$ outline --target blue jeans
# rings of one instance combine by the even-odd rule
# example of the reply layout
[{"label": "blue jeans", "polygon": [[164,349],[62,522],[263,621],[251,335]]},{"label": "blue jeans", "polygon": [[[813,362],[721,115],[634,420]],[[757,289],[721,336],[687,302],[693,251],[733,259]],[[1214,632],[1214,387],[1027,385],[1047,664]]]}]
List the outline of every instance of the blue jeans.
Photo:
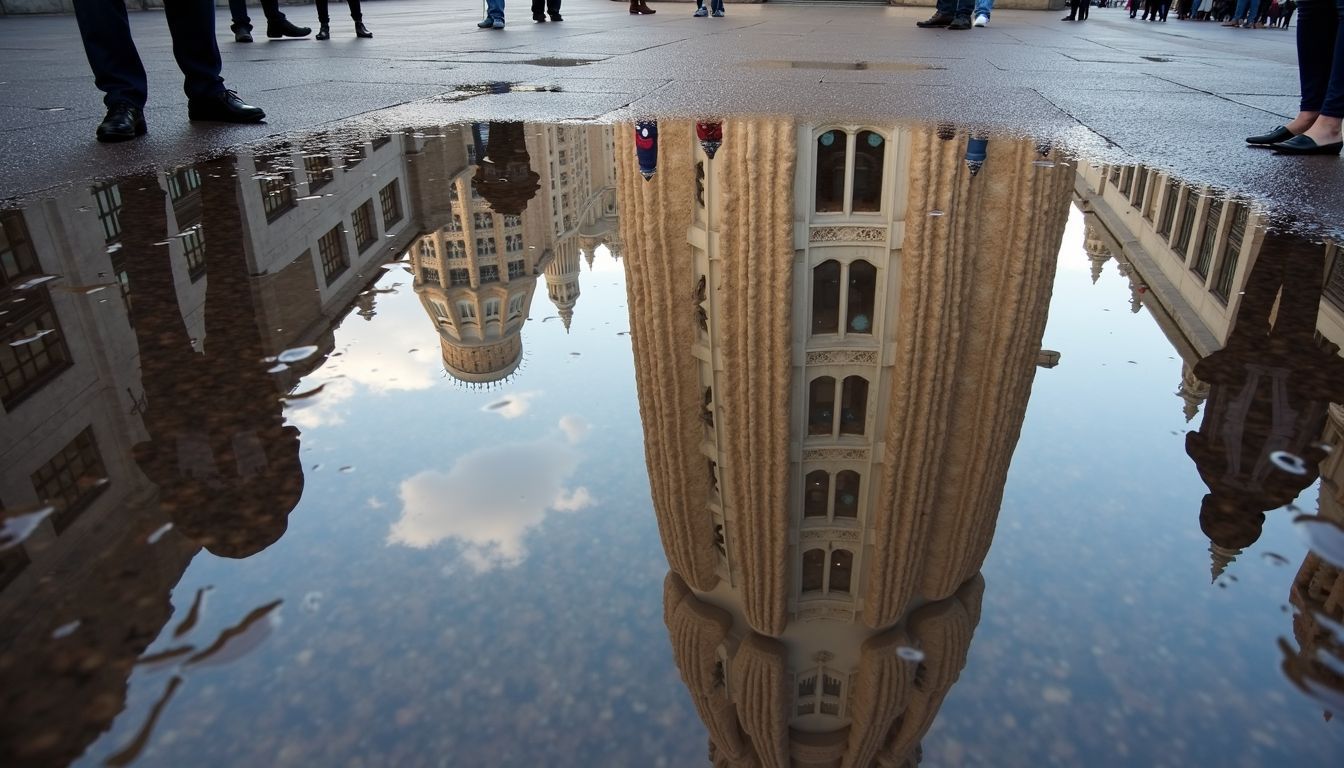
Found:
[{"label": "blue jeans", "polygon": [[487,10],[486,18],[494,20],[504,21],[504,16],[505,0],[486,0]]},{"label": "blue jeans", "polygon": [[976,0],[937,0],[936,7],[937,13],[945,15],[958,16],[970,16],[975,4]]},{"label": "blue jeans", "polygon": [[975,0],[974,16],[984,16],[988,19],[991,15],[994,0]]},{"label": "blue jeans", "polygon": [[1300,15],[1297,30],[1297,42],[1302,99],[1300,108],[1304,111],[1319,111],[1324,117],[1344,118],[1344,0],[1301,0],[1298,6]]},{"label": "blue jeans", "polygon": [[1253,22],[1255,21],[1255,14],[1258,7],[1258,0],[1237,0],[1233,17],[1233,21],[1240,21],[1247,20]]},{"label": "blue jeans", "polygon": [[[98,89],[104,92],[104,105],[127,104],[143,108],[147,99],[147,76],[133,41],[124,0],[75,0],[74,5],[77,22],[84,48]],[[212,0],[176,0],[165,4],[164,12],[171,34],[174,56],[184,76],[184,91],[189,98],[210,96],[224,91],[221,60],[215,37],[215,9]]]}]

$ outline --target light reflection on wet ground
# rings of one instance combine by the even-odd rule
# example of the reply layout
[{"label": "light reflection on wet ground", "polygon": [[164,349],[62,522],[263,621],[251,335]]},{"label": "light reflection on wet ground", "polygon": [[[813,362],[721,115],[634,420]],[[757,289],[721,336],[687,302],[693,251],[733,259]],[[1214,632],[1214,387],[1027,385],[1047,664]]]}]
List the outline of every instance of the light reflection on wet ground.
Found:
[{"label": "light reflection on wet ground", "polygon": [[326,136],[100,184],[2,214],[5,330],[0,555],[0,759],[19,764],[250,764],[705,765],[709,751],[732,766],[791,752],[865,763],[922,756],[930,764],[1331,764],[1344,750],[1332,713],[1341,705],[1341,515],[1344,257],[1335,246],[1262,230],[1253,204],[1152,172],[1078,164],[1049,146],[950,127],[817,125],[761,120],[609,126],[489,124],[427,128],[373,137]]}]

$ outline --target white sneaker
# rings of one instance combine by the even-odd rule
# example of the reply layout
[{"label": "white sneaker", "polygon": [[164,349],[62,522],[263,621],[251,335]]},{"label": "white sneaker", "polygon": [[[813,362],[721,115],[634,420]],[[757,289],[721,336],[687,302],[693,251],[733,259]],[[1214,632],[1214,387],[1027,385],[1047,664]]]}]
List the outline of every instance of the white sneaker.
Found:
[{"label": "white sneaker", "polygon": [[983,15],[978,15],[974,18],[973,25],[975,27],[985,27],[989,22],[989,17]]}]

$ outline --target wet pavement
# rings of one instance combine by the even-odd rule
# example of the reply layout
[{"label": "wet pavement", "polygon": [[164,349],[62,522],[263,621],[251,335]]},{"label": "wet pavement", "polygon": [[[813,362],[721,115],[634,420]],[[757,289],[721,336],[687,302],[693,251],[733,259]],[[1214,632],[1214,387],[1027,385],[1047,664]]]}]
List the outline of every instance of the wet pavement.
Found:
[{"label": "wet pavement", "polygon": [[1,215],[0,390],[0,763],[7,765],[664,765],[1332,765],[1344,752],[1344,510],[1344,250],[1313,235],[1331,222],[1275,217],[1271,202],[1140,166],[1111,164],[1040,138],[914,121],[847,123],[822,117],[565,124],[500,120],[296,134],[207,159],[26,195]]},{"label": "wet pavement", "polygon": [[[1017,134],[1030,133],[1114,162],[1137,162],[1265,201],[1280,201],[1319,220],[1344,220],[1341,165],[1325,159],[1284,158],[1242,147],[1241,139],[1280,124],[1296,111],[1296,58],[1292,31],[1226,29],[1215,23],[1133,21],[1122,9],[1099,9],[1085,25],[1060,24],[1058,12],[997,10],[989,27],[964,33],[915,29],[928,9],[820,3],[812,5],[734,4],[725,19],[692,19],[687,3],[664,3],[656,16],[630,16],[622,4],[605,0],[570,0],[563,23],[533,24],[520,6],[503,32],[476,30],[480,4],[431,0],[377,0],[364,11],[375,38],[355,40],[344,16],[333,24],[334,40],[231,42],[226,11],[221,8],[218,21],[226,82],[269,113],[267,125],[239,127],[189,125],[164,20],[159,12],[132,13],[132,25],[150,76],[149,136],[128,146],[98,147],[90,139],[102,109],[79,44],[73,17],[4,17],[0,34],[0,199],[85,178],[191,161],[209,152],[319,128],[357,132],[372,125],[439,124],[471,119],[560,120],[759,114],[878,121],[893,119],[949,120]],[[481,96],[481,86],[501,82],[533,88]],[[311,5],[285,9],[297,24],[315,23]]]}]

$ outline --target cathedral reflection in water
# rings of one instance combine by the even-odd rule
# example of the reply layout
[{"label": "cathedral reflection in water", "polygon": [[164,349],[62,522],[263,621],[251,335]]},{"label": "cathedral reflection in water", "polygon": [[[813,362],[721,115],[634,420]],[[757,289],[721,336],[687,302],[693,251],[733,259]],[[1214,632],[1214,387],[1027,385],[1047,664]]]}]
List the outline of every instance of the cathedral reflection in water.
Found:
[{"label": "cathedral reflection in water", "polygon": [[[719,766],[895,766],[918,762],[920,742],[965,663],[985,587],[979,570],[990,545],[1007,472],[1030,393],[1073,181],[1072,168],[1055,162],[1051,150],[1025,141],[992,142],[949,129],[816,125],[760,120],[722,123],[722,146],[701,146],[692,123],[662,123],[639,140],[620,135],[619,195],[638,390],[655,511],[671,570],[666,579],[664,613],[677,665],[709,733],[711,762]],[[657,136],[657,163],[650,175],[648,135]]]}]

